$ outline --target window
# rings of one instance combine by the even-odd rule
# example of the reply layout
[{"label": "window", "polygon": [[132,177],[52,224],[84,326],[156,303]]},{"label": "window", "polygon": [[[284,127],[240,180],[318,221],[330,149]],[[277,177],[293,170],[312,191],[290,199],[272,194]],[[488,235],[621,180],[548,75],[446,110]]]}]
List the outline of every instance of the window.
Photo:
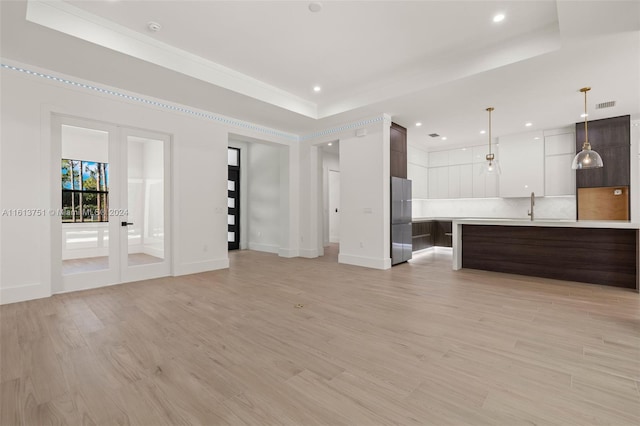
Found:
[{"label": "window", "polygon": [[62,204],[62,222],[108,222],[108,202],[109,168],[107,163],[80,160],[62,159],[61,164]]}]

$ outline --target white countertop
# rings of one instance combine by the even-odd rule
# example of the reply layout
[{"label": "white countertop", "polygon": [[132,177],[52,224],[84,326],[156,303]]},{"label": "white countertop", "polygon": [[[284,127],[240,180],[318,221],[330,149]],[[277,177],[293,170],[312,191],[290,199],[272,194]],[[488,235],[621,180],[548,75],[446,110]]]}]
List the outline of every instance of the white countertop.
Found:
[{"label": "white countertop", "polygon": [[623,221],[587,221],[542,219],[532,221],[527,219],[488,218],[458,218],[453,220],[453,225],[485,225],[508,226],[526,226],[549,227],[564,227],[587,228],[625,229],[640,229],[640,223],[636,223]]}]

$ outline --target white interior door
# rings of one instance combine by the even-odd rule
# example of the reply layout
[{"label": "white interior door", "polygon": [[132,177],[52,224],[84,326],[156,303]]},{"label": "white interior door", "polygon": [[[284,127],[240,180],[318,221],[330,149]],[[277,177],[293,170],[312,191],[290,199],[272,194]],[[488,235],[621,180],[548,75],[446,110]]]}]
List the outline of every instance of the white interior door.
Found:
[{"label": "white interior door", "polygon": [[54,274],[52,289],[55,293],[93,288],[124,282],[170,275],[170,216],[169,137],[71,117],[53,116],[52,140],[60,149],[60,155],[54,158],[53,167],[60,171],[60,179],[55,179],[53,193],[61,201],[55,203],[57,214],[53,219],[54,233],[61,236],[53,239],[52,256],[60,261],[60,268],[51,269],[60,272],[60,279]]},{"label": "white interior door", "polygon": [[60,156],[56,156],[54,163],[55,169],[60,170],[60,178],[53,182],[58,198],[56,213],[52,219],[60,239],[55,238],[52,253],[60,253],[52,257],[61,263],[61,279],[53,287],[54,292],[79,290],[98,287],[119,282],[120,268],[118,256],[119,248],[114,242],[113,236],[119,233],[117,218],[110,212],[114,209],[119,209],[120,189],[121,184],[118,171],[118,161],[113,161],[118,155],[118,128],[115,126],[67,117],[53,116],[53,141],[60,145]]},{"label": "white interior door", "polygon": [[329,185],[329,240],[333,243],[339,243],[340,227],[340,171],[329,170],[328,181]]},{"label": "white interior door", "polygon": [[120,245],[121,283],[170,275],[170,234],[169,230],[170,216],[169,202],[170,197],[169,136],[136,130],[123,129],[122,142],[122,163],[126,165],[123,175],[122,199],[123,213],[120,222]]}]

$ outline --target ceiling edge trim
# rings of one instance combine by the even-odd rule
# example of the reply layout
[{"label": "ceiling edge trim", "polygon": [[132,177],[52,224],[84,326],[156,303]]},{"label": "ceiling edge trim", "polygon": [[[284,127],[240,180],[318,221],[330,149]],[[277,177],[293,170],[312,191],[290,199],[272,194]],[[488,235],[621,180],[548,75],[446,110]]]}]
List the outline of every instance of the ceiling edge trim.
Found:
[{"label": "ceiling edge trim", "polygon": [[3,63],[0,63],[0,68],[18,72],[32,76],[41,78],[72,86],[78,88],[135,102],[150,106],[158,107],[173,112],[178,112],[242,129],[249,130],[268,135],[279,137],[287,140],[297,142],[301,140],[298,135],[263,126],[213,113],[200,111],[135,95],[128,94],[123,92],[76,81],[61,77]]},{"label": "ceiling edge trim", "polygon": [[26,18],[29,21],[66,34],[154,64],[262,101],[311,118],[318,119],[318,105],[291,93],[214,62],[159,41],[59,0],[28,0]]}]

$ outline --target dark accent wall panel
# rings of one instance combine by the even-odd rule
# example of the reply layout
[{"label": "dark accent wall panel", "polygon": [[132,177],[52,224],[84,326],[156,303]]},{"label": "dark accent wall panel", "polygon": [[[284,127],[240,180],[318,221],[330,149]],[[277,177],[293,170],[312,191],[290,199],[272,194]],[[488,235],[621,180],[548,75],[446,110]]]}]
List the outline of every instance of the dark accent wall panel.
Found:
[{"label": "dark accent wall panel", "polygon": [[407,129],[393,122],[390,129],[390,173],[391,177],[407,178]]},{"label": "dark accent wall panel", "polygon": [[462,267],[468,268],[598,284],[635,289],[637,285],[637,248],[638,230],[630,229],[613,229],[558,227],[535,227],[476,225],[463,225],[462,236]]},{"label": "dark accent wall panel", "polygon": [[[576,171],[576,188],[595,187],[624,186],[630,186],[630,115],[590,121],[588,121],[589,140],[593,150],[600,154],[604,164],[604,168],[579,170]],[[585,138],[584,123],[576,123],[576,152],[581,151]]]}]

